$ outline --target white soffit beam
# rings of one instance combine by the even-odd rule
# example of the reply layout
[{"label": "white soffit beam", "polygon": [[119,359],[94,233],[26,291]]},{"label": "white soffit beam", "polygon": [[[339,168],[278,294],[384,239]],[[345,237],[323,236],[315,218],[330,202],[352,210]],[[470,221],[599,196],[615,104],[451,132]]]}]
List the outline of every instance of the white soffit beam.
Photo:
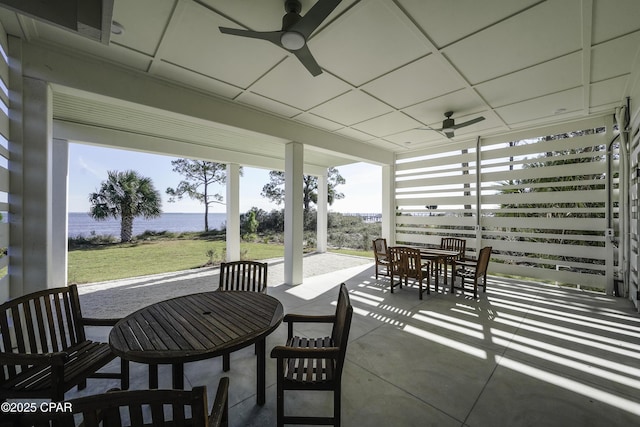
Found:
[{"label": "white soffit beam", "polygon": [[[271,157],[224,149],[182,141],[137,134],[119,130],[99,128],[94,126],[67,122],[58,120],[53,120],[53,134],[55,138],[68,140],[68,141],[128,150],[178,157],[210,160],[220,163],[236,163],[244,166],[275,170],[284,170],[284,159],[275,156]],[[312,175],[319,175],[328,168],[320,165],[304,164],[304,173]]]},{"label": "white soffit beam", "polygon": [[180,114],[255,132],[328,150],[355,161],[363,161],[381,165],[394,163],[394,156],[392,152],[300,123],[294,122],[223,99],[201,93],[110,64],[60,51],[53,48],[27,43],[23,43],[23,57],[24,75],[50,82],[58,85],[158,109]]}]

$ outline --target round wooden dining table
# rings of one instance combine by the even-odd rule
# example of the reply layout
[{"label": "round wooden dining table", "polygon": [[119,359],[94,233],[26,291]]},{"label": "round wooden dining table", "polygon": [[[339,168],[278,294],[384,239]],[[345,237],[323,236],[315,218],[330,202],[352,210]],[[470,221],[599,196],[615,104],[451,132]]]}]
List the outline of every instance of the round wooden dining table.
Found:
[{"label": "round wooden dining table", "polygon": [[109,343],[113,352],[124,359],[149,365],[149,388],[158,388],[158,364],[172,364],[172,388],[184,389],[184,363],[216,357],[255,344],[257,356],[257,404],[265,404],[265,391],[266,359],[265,338],[279,326],[283,318],[283,305],[276,299],[263,293],[236,291],[213,291],[177,297],[153,304],[128,315],[115,324],[109,335]]}]

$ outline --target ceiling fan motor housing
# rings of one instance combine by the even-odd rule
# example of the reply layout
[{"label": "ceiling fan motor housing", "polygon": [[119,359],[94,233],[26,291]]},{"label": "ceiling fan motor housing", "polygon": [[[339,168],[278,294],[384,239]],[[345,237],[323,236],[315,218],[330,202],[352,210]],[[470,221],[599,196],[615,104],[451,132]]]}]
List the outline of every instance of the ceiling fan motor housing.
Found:
[{"label": "ceiling fan motor housing", "polygon": [[301,2],[298,0],[285,0],[285,11],[289,14],[291,13],[300,14],[301,10]]},{"label": "ceiling fan motor housing", "polygon": [[445,130],[453,129],[455,123],[453,118],[447,118],[443,121],[442,125],[442,129]]}]

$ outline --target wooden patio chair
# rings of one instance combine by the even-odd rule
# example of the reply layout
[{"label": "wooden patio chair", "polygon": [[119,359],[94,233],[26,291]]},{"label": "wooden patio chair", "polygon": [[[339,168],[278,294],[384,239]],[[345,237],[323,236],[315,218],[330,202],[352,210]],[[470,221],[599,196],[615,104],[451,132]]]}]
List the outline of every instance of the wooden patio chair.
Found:
[{"label": "wooden patio chair", "polygon": [[387,246],[386,239],[382,238],[377,238],[372,241],[375,261],[375,269],[376,281],[379,277],[379,268],[382,267],[386,269],[386,274],[384,275],[390,276],[390,261],[389,254]]},{"label": "wooden patio chair", "polygon": [[478,279],[482,279],[483,294],[486,290],[486,279],[488,266],[491,255],[492,247],[487,246],[487,247],[482,248],[478,256],[477,260],[465,259],[455,262],[454,267],[454,274],[451,285],[451,291],[453,294],[454,290],[456,277],[461,277],[461,287],[457,287],[464,292],[465,286],[465,279],[473,280],[474,298],[477,298]]},{"label": "wooden patio chair", "polygon": [[[267,280],[268,264],[255,261],[233,261],[231,262],[222,262],[220,266],[219,285],[218,291],[245,291],[267,293]],[[230,354],[228,353],[223,355],[223,371],[230,371]]]},{"label": "wooden patio chair", "polygon": [[84,317],[81,311],[77,287],[72,286],[48,289],[25,295],[6,302],[0,306],[0,402],[8,398],[46,398],[56,401],[63,401],[65,392],[77,386],[79,390],[85,388],[87,378],[117,378],[121,380],[121,387],[126,390],[129,385],[129,366],[127,361],[121,359],[121,371],[117,373],[109,372],[96,372],[116,358],[108,343],[96,342],[86,339],[85,326],[114,326],[118,319],[95,319]]},{"label": "wooden patio chair", "polygon": [[[276,346],[271,353],[271,357],[277,359],[277,426],[281,427],[285,424],[340,425],[341,419],[341,381],[353,310],[346,285],[342,283],[340,287],[336,310],[334,315],[303,315],[289,314],[285,315],[284,320],[288,325],[288,338],[286,346]],[[333,417],[284,416],[284,390],[310,390],[333,391]],[[293,324],[302,322],[323,323],[333,324],[330,336],[319,338],[307,338],[293,335]]]},{"label": "wooden patio chair", "polygon": [[[465,258],[466,248],[466,239],[447,237],[441,238],[440,249],[449,250],[458,252],[458,254],[455,258],[451,258],[447,259],[447,263],[451,263],[452,267],[455,261],[460,261]],[[436,269],[435,274],[441,274],[441,268],[446,268],[446,264],[442,262],[438,262]],[[452,272],[452,279],[453,277],[453,270]]]},{"label": "wooden patio chair", "polygon": [[232,262],[224,262],[220,264],[219,290],[228,291],[249,291],[266,293],[267,289],[267,276],[268,264],[255,261],[234,261]]},{"label": "wooden patio chair", "polygon": [[198,386],[189,391],[181,390],[148,390],[110,391],[106,393],[78,398],[61,403],[63,410],[48,410],[24,415],[20,421],[21,425],[37,427],[44,426],[74,427],[80,425],[88,427],[129,426],[133,427],[162,426],[228,427],[228,393],[229,379],[224,377],[220,380],[211,412],[207,413],[208,407],[206,387]]},{"label": "wooden patio chair", "polygon": [[[419,286],[419,299],[423,299],[424,287],[424,281],[426,278],[426,292],[430,295],[430,272],[431,262],[423,260],[419,249],[401,246],[389,247],[391,262],[391,293],[393,293],[393,288],[396,286],[402,287],[402,280],[407,287],[408,285],[408,279],[411,278],[418,282]],[[397,272],[400,280],[398,283],[394,283],[394,277]]]}]

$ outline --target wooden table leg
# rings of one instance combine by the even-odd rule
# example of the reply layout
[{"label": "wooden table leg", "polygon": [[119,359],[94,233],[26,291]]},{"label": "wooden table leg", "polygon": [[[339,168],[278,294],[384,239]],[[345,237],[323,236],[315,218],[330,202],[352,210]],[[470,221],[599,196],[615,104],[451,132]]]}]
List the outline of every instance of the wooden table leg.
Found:
[{"label": "wooden table leg", "polygon": [[149,364],[149,388],[152,389],[157,389],[158,387],[158,365],[156,364]]},{"label": "wooden table leg", "polygon": [[173,388],[181,390],[184,389],[184,364],[180,363],[174,363],[172,366],[172,380]]},{"label": "wooden table leg", "polygon": [[257,361],[257,405],[265,405],[266,385],[266,354],[265,356],[266,350],[265,338],[256,341]]},{"label": "wooden table leg", "polygon": [[444,262],[444,277],[443,288],[447,289],[446,288],[448,280],[448,270],[447,270],[449,262],[449,258],[446,256],[443,258]]}]

